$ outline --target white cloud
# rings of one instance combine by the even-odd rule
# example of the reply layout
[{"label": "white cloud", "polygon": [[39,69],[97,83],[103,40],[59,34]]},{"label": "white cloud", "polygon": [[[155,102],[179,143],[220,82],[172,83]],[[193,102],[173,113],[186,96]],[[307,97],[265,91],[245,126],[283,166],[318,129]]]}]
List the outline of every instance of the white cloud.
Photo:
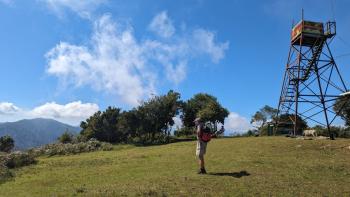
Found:
[{"label": "white cloud", "polygon": [[220,43],[216,43],[215,40],[215,35],[213,32],[202,29],[197,29],[193,31],[193,42],[194,42],[192,46],[194,46],[196,50],[194,50],[204,54],[210,55],[212,60],[214,63],[218,63],[225,56],[225,52],[229,47],[229,42]]},{"label": "white cloud", "polygon": [[12,103],[6,102],[1,102],[0,105],[0,114],[12,114],[17,112],[21,109],[19,108]]},{"label": "white cloud", "polygon": [[166,68],[166,75],[169,80],[172,81],[176,84],[178,84],[185,79],[186,75],[186,70],[187,62],[183,61],[182,61],[177,65],[173,66],[172,64],[165,64]]},{"label": "white cloud", "polygon": [[142,53],[142,48],[133,37],[132,28],[130,27],[122,31],[118,30],[116,24],[112,22],[110,15],[103,15],[95,24],[93,36],[91,40],[91,47],[85,46],[77,46],[62,42],[52,49],[46,55],[48,62],[48,67],[47,72],[60,78],[64,84],[73,84],[77,87],[88,85],[97,90],[104,90],[110,93],[114,93],[121,97],[123,101],[133,106],[137,105],[140,100],[154,92],[154,83],[152,74],[146,70],[145,59]]},{"label": "white cloud", "polygon": [[142,43],[143,52],[145,56],[149,62],[155,62],[163,72],[166,77],[166,79],[172,82],[177,85],[184,80],[186,76],[187,64],[188,61],[191,56],[190,47],[188,41],[177,41],[172,44],[167,43],[156,40],[147,40]]},{"label": "white cloud", "polygon": [[169,18],[166,11],[162,11],[153,18],[149,26],[149,29],[157,34],[162,37],[166,38],[170,37],[175,33],[175,29],[173,25],[171,20]]},{"label": "white cloud", "polygon": [[252,127],[247,118],[243,117],[238,114],[234,112],[231,112],[227,118],[225,120],[225,125],[224,125],[226,133],[232,133],[236,132],[239,133],[243,133],[249,130],[250,129],[252,129]]},{"label": "white cloud", "polygon": [[[68,9],[76,13],[81,17],[86,18],[90,18],[93,11],[97,9],[98,6],[107,2],[107,0],[38,0],[41,2],[45,3],[49,9],[59,16],[62,17],[64,14],[65,9]],[[4,0],[7,1],[9,0]]]},{"label": "white cloud", "polygon": [[75,124],[80,122],[81,121],[86,119],[99,110],[99,108],[97,104],[89,103],[83,103],[80,101],[75,101],[77,102],[72,102],[65,105],[61,105],[54,102],[48,103],[45,104],[37,107],[30,111],[30,114],[34,117],[40,117],[51,118],[55,119],[72,124]]},{"label": "white cloud", "polygon": [[[223,58],[228,47],[228,42],[222,43],[215,42],[215,33],[201,29],[196,29],[191,33],[182,35],[175,35],[161,40],[153,39],[144,39],[140,42],[134,37],[133,28],[129,25],[123,26],[112,21],[111,15],[104,15],[94,22],[94,27],[91,39],[89,45],[75,45],[64,42],[58,44],[46,54],[47,62],[47,73],[58,77],[63,85],[67,87],[70,85],[77,87],[88,86],[98,91],[101,91],[118,96],[120,100],[129,105],[134,106],[138,105],[140,101],[156,93],[156,88],[155,84],[165,76],[167,80],[176,85],[180,83],[186,78],[187,64],[191,59],[203,56],[209,56],[214,63],[218,63]],[[164,11],[156,16],[165,15],[166,19],[170,21]]]},{"label": "white cloud", "polygon": [[[27,110],[21,109],[13,104],[11,103],[0,103],[0,117],[0,122],[11,121],[9,122],[16,121],[21,119],[44,118],[49,118],[53,119],[69,124],[74,125],[78,125],[81,121],[85,120],[99,110],[98,105],[93,103],[83,103],[80,101],[76,101],[74,102],[68,103],[64,105],[58,104],[54,102],[46,103],[33,109]],[[8,113],[1,113],[5,111]]]}]

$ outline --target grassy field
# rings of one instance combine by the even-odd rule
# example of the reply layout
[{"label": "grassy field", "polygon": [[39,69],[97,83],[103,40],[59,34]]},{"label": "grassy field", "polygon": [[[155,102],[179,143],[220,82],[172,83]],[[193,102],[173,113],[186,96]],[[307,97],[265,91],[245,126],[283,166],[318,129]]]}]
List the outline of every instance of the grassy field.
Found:
[{"label": "grassy field", "polygon": [[303,140],[281,137],[250,137],[246,138],[216,139],[210,142],[206,153],[208,175],[196,175],[197,165],[195,155],[195,142],[183,142],[160,146],[138,147],[124,145],[115,147],[114,151],[86,153],[80,155],[39,158],[38,164],[22,168],[15,172],[15,178],[0,185],[0,196],[156,196],[350,196],[350,140],[339,139],[335,141],[325,140]]}]

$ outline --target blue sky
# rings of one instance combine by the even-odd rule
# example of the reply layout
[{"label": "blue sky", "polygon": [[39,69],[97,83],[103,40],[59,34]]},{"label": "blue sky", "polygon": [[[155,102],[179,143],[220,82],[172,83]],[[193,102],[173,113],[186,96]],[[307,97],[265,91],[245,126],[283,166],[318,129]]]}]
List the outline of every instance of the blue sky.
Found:
[{"label": "blue sky", "polygon": [[[48,117],[76,125],[97,110],[102,110],[110,105],[120,107],[127,110],[137,105],[139,101],[153,94],[164,94],[171,88],[181,93],[184,100],[200,92],[206,92],[214,95],[231,113],[226,123],[228,130],[241,131],[250,127],[249,122],[251,115],[265,104],[277,107],[284,69],[287,59],[292,21],[300,21],[301,9],[305,8],[305,19],[325,22],[334,18],[337,22],[337,36],[331,46],[335,57],[350,53],[350,12],[350,0],[312,0],[308,1],[268,0],[264,1],[252,0],[213,1],[193,0],[164,1],[160,0],[141,1],[95,0],[78,1],[68,0],[0,0],[0,91],[0,122],[35,117]],[[350,82],[349,55],[335,59],[348,86]]]}]

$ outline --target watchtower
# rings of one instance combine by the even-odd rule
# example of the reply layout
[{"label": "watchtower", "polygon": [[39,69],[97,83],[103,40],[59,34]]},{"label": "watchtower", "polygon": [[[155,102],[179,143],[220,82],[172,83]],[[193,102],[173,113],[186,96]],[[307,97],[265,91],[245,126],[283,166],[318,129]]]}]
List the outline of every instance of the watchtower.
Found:
[{"label": "watchtower", "polygon": [[[279,101],[277,117],[284,114],[289,114],[293,123],[294,129],[292,135],[296,135],[301,134],[297,124],[300,124],[298,117],[306,121],[311,121],[327,128],[331,139],[334,139],[334,135],[331,131],[330,126],[334,121],[338,114],[333,111],[333,106],[336,100],[342,95],[348,91],[331,51],[329,46],[336,34],[336,22],[328,22],[324,23],[320,22],[307,21],[303,19],[292,28],[291,35],[290,48],[284,76],[282,88]],[[284,123],[277,119],[277,127]]]}]

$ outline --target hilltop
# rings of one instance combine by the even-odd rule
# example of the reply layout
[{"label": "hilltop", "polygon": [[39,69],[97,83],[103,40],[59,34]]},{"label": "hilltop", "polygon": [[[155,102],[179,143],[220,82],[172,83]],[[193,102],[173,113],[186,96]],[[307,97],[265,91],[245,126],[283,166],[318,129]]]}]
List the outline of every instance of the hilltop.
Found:
[{"label": "hilltop", "polygon": [[76,133],[80,131],[80,127],[74,127],[60,122],[52,119],[37,118],[35,119],[26,119],[14,122],[0,123],[0,136],[9,135],[14,139],[15,143],[15,149],[25,149],[40,146],[46,144],[52,143],[67,130],[72,133]]},{"label": "hilltop", "polygon": [[14,179],[0,185],[0,196],[69,196],[73,195],[104,196],[126,195],[157,196],[201,196],[205,195],[210,196],[309,196],[342,196],[350,195],[349,185],[350,181],[350,140],[338,139],[334,141],[326,140],[300,140],[282,137],[244,137],[238,138],[215,139],[208,145],[207,162],[208,175],[196,175],[197,165],[195,157],[195,141],[187,142],[182,142],[159,146],[137,147],[129,145],[116,145],[113,151],[102,151],[69,156],[40,157],[38,164],[21,168],[15,171],[16,175]]}]

